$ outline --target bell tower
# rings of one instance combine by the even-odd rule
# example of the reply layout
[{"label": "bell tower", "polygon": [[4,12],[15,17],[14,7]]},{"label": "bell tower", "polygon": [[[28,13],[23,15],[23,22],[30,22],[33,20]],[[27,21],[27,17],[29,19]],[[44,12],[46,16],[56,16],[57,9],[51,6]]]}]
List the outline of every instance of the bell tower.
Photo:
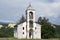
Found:
[{"label": "bell tower", "polygon": [[35,11],[32,7],[30,3],[28,7],[27,6],[26,15],[26,37],[29,38],[33,38],[34,34],[33,36],[34,31],[33,33],[34,30],[32,29],[36,26],[34,25],[35,19]]}]

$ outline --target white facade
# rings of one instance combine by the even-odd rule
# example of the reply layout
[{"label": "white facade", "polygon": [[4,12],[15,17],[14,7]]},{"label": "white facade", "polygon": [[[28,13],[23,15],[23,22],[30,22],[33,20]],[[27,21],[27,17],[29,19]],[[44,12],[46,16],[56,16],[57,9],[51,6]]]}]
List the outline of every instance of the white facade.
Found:
[{"label": "white facade", "polygon": [[14,37],[20,39],[24,38],[25,40],[25,38],[30,39],[41,39],[41,25],[40,25],[36,23],[35,22],[35,10],[30,6],[32,5],[29,5],[26,11],[26,22],[20,24],[15,26],[14,29]]}]

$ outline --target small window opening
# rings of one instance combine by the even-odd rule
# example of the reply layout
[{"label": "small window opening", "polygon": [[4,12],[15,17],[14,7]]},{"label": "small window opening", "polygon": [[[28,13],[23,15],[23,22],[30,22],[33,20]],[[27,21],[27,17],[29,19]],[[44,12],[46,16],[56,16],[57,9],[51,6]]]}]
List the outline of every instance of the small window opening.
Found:
[{"label": "small window opening", "polygon": [[24,32],[23,33],[24,35]]},{"label": "small window opening", "polygon": [[24,26],[23,29],[24,31]]}]

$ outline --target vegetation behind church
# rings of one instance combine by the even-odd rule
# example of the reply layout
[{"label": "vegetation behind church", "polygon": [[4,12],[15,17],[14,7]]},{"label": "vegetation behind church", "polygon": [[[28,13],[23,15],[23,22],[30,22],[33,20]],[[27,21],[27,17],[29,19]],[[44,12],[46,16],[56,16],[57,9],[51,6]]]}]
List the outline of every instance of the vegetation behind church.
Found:
[{"label": "vegetation behind church", "polygon": [[54,25],[50,23],[49,20],[44,17],[42,18],[43,17],[39,17],[38,22],[41,26],[41,37],[44,38],[54,38],[56,33],[55,32],[55,28],[54,27],[56,26],[52,26]]},{"label": "vegetation behind church", "polygon": [[6,27],[9,25],[7,24],[2,24],[3,26],[0,30],[0,38],[3,37],[13,37],[13,28]]},{"label": "vegetation behind church", "polygon": [[[59,30],[60,26],[60,25],[53,25],[57,27],[55,29],[52,25],[51,27],[51,24],[48,19],[47,20],[44,16],[42,20],[42,17],[39,17],[37,23],[43,26],[40,28],[42,28],[41,33],[42,31],[42,36],[41,34],[42,38],[49,38],[60,37],[60,28]],[[1,28],[0,31],[0,37],[13,37],[14,33],[13,31],[15,30],[12,28],[8,28],[7,25],[9,24],[2,24],[5,26]],[[22,16],[18,24],[21,23],[25,22],[26,21],[24,17],[25,16]]]}]

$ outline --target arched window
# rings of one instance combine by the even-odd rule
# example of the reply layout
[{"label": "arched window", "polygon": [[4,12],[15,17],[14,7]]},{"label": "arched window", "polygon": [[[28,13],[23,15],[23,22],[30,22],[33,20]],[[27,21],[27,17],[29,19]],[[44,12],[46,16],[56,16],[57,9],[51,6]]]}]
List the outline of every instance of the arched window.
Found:
[{"label": "arched window", "polygon": [[29,18],[32,19],[33,19],[33,12],[29,12]]},{"label": "arched window", "polygon": [[24,26],[23,29],[24,31]]}]

